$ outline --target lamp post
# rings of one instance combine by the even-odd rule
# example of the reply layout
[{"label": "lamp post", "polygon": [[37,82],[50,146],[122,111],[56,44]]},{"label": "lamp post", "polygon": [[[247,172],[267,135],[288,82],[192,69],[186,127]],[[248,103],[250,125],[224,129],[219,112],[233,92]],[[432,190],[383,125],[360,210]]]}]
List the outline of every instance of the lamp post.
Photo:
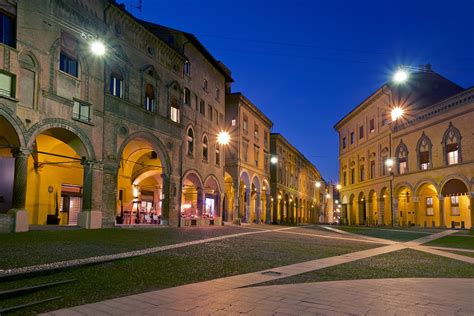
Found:
[{"label": "lamp post", "polygon": [[[222,149],[221,158],[222,156],[222,163],[225,173],[225,149],[226,145],[228,145],[230,141],[231,140],[230,135],[227,131],[220,131],[217,135],[217,141],[218,145],[220,145]],[[224,218],[224,214],[222,214],[222,223],[223,225]]]},{"label": "lamp post", "polygon": [[393,163],[393,159],[390,158],[385,161],[385,165],[387,166],[390,176],[390,181],[389,179],[390,187],[390,206],[391,222],[392,228],[394,225],[394,216],[395,216],[393,212],[393,169],[392,171]]}]

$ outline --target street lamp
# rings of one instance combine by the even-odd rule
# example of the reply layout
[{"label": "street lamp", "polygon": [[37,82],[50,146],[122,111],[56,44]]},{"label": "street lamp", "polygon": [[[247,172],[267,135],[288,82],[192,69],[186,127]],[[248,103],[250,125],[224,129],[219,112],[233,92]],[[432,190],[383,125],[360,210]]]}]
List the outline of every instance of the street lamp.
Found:
[{"label": "street lamp", "polygon": [[386,165],[390,174],[390,181],[389,179],[390,187],[390,205],[391,223],[392,227],[394,226],[394,222],[393,205],[393,174],[392,167],[394,162],[393,159],[390,158],[385,161],[385,165]]},{"label": "street lamp", "polygon": [[92,42],[90,46],[90,49],[93,54],[97,56],[102,56],[105,54],[106,50],[105,45],[100,41],[98,40],[96,40]]},{"label": "street lamp", "polygon": [[270,163],[273,164],[277,164],[278,162],[278,157],[276,156],[272,156],[270,160]]},{"label": "street lamp", "polygon": [[315,188],[320,188],[321,186],[321,182],[320,181],[316,181],[315,186],[317,187]]},{"label": "street lamp", "polygon": [[342,186],[339,184],[337,184],[336,187],[337,190],[341,190]]},{"label": "street lamp", "polygon": [[222,131],[218,133],[217,138],[217,142],[221,145],[228,145],[230,141],[230,137],[229,133],[225,131]]},{"label": "street lamp", "polygon": [[397,106],[392,109],[391,114],[392,121],[396,121],[404,116],[405,112],[405,111],[402,107],[398,106]]},{"label": "street lamp", "polygon": [[401,67],[395,72],[395,73],[393,76],[393,81],[398,84],[401,84],[407,81],[409,77],[409,75],[408,71]]}]

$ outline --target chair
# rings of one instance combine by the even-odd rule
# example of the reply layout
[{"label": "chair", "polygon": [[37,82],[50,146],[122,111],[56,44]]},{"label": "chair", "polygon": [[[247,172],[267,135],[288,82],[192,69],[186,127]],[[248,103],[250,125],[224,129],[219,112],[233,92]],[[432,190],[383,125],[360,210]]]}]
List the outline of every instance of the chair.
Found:
[{"label": "chair", "polygon": [[150,224],[151,224],[151,219],[150,215],[146,214],[144,218],[145,218],[145,223]]}]

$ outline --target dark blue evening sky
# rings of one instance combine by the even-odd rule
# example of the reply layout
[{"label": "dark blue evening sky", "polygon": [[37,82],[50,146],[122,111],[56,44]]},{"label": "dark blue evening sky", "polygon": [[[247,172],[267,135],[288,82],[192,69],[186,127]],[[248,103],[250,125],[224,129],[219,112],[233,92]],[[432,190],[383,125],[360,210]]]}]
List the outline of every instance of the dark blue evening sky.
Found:
[{"label": "dark blue evening sky", "polygon": [[[434,70],[466,88],[474,85],[474,0],[428,1],[409,0],[383,1],[343,1],[339,0],[323,1],[264,1],[260,0],[246,1],[164,1],[143,0],[142,12],[132,8],[133,15],[153,22],[195,34],[217,59],[222,61],[231,69],[234,80],[233,92],[241,91],[262,110],[274,123],[273,131],[281,133],[309,159],[314,163],[326,180],[338,181],[338,136],[332,127],[335,123],[390,78],[390,73],[400,64],[416,66],[430,62]],[[139,0],[125,1],[128,10]]]}]

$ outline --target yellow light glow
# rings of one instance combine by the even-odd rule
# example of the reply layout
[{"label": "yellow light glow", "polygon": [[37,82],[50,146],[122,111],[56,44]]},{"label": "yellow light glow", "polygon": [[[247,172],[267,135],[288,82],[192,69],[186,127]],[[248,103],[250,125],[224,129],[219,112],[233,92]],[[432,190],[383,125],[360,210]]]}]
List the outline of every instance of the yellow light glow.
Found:
[{"label": "yellow light glow", "polygon": [[337,190],[339,190],[343,187],[339,184],[337,184],[336,187]]},{"label": "yellow light glow", "polygon": [[221,145],[227,145],[230,141],[230,137],[229,133],[225,131],[222,131],[218,133],[217,138],[217,142]]},{"label": "yellow light glow", "polygon": [[409,74],[406,70],[402,69],[400,69],[396,71],[393,77],[393,80],[394,82],[399,84],[404,82],[408,80],[409,76]]},{"label": "yellow light glow", "polygon": [[405,112],[403,108],[396,106],[398,107],[394,107],[391,112],[392,121],[395,121],[399,119],[400,118],[402,118]]},{"label": "yellow light glow", "polygon": [[183,204],[182,208],[183,206],[183,209],[187,209],[191,208],[191,204]]},{"label": "yellow light glow", "polygon": [[385,165],[388,167],[392,167],[393,165],[393,160],[392,159],[388,159],[385,161]]},{"label": "yellow light glow", "polygon": [[316,188],[320,188],[321,186],[321,182],[319,181],[318,180],[315,184]]},{"label": "yellow light glow", "polygon": [[329,199],[330,198],[330,194],[328,194],[330,193],[326,194],[326,199]]},{"label": "yellow light glow", "polygon": [[278,160],[278,157],[274,156],[272,156],[270,160],[271,164],[277,164]]},{"label": "yellow light glow", "polygon": [[100,56],[104,55],[106,50],[105,45],[101,42],[97,40],[93,42],[92,42],[90,46],[90,48],[91,52],[95,55]]},{"label": "yellow light glow", "polygon": [[278,195],[278,199],[281,200],[282,198],[282,196],[280,195]]}]

